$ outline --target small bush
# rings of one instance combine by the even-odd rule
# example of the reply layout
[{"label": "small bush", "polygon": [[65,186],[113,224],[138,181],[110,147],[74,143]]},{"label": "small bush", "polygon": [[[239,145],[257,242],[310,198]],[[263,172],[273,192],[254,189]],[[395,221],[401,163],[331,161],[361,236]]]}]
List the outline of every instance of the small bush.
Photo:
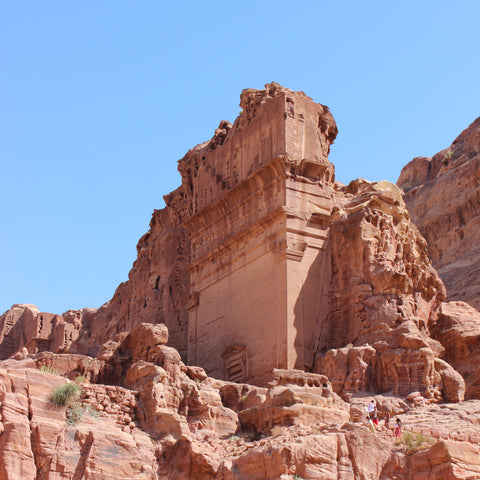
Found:
[{"label": "small bush", "polygon": [[85,412],[91,417],[95,419],[99,418],[100,416],[100,412],[91,406],[89,405],[88,404],[85,408]]},{"label": "small bush", "polygon": [[59,373],[57,370],[50,366],[43,365],[38,369],[43,373],[55,375],[59,375]]},{"label": "small bush", "polygon": [[86,410],[85,407],[77,402],[74,402],[67,408],[66,413],[67,424],[74,426],[72,425],[74,425],[80,421],[83,416],[84,415]]},{"label": "small bush", "polygon": [[67,424],[72,426],[82,419],[85,414],[88,414],[91,418],[97,419],[100,415],[100,413],[89,405],[85,406],[85,405],[75,401],[67,407],[66,414]]},{"label": "small bush", "polygon": [[453,151],[449,149],[445,154],[443,159],[445,160],[447,159],[451,159],[453,156]]},{"label": "small bush", "polygon": [[432,437],[423,435],[422,433],[418,433],[414,434],[410,432],[404,432],[402,438],[403,441],[407,447],[407,454],[412,454],[417,452],[420,450],[426,449],[436,443],[436,439]]},{"label": "small bush", "polygon": [[413,443],[413,434],[410,432],[406,431],[404,432],[403,433],[402,438],[405,444],[409,447],[411,447]]},{"label": "small bush", "polygon": [[79,375],[75,377],[75,382],[80,383],[84,383],[86,379],[86,376],[84,375]]},{"label": "small bush", "polygon": [[76,383],[68,383],[55,387],[51,392],[50,397],[50,401],[56,405],[62,406],[66,406],[76,400],[80,395],[82,390],[80,386]]}]

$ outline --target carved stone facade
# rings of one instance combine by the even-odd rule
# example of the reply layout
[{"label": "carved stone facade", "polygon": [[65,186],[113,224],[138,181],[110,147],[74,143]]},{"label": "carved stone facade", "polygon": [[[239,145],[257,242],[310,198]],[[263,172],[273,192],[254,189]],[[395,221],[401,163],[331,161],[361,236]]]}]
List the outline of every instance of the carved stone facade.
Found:
[{"label": "carved stone facade", "polygon": [[[249,380],[258,380],[275,368],[310,368],[313,362],[314,336],[322,310],[326,312],[325,296],[318,295],[318,279],[329,267],[326,244],[333,191],[334,169],[327,159],[330,144],[336,136],[336,126],[327,108],[317,104],[300,92],[292,92],[274,85],[267,85],[266,91],[247,91],[242,94],[243,113],[229,130],[221,145],[217,142],[203,146],[180,162],[180,170],[194,198],[195,212],[183,224],[190,233],[191,246],[189,323],[188,328],[188,362],[205,367],[211,375],[221,377],[228,368],[222,361],[222,354],[235,345],[244,345]],[[190,166],[197,165],[194,176]]]}]

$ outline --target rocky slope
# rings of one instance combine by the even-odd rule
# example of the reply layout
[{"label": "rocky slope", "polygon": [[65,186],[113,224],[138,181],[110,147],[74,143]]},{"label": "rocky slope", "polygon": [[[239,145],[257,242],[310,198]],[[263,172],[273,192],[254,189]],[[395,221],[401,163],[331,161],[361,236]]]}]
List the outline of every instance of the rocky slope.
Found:
[{"label": "rocky slope", "polygon": [[[355,480],[428,478],[442,480],[476,478],[480,473],[480,401],[438,405],[429,403],[418,393],[403,400],[390,394],[375,396],[380,414],[401,415],[406,433],[402,441],[394,441],[393,429],[380,425],[377,432],[372,432],[355,413],[371,398],[359,393],[347,404],[336,394],[326,376],[298,371],[275,370],[265,388],[220,381],[208,377],[201,368],[184,366],[177,351],[167,346],[168,332],[163,325],[141,324],[129,333],[122,334],[103,346],[97,358],[77,355],[44,353],[29,355],[20,351],[15,358],[0,363],[0,479],[142,479],[328,479]],[[52,390],[80,381],[82,393],[63,407],[52,403]],[[109,378],[111,384],[91,383]]]},{"label": "rocky slope", "polygon": [[480,308],[480,234],[480,118],[478,118],[454,140],[451,146],[430,158],[424,157],[415,158],[403,168],[397,183],[405,191],[404,198],[413,221],[417,225],[429,246],[429,254],[435,267],[438,271],[447,288],[449,300],[466,301],[476,308]]}]

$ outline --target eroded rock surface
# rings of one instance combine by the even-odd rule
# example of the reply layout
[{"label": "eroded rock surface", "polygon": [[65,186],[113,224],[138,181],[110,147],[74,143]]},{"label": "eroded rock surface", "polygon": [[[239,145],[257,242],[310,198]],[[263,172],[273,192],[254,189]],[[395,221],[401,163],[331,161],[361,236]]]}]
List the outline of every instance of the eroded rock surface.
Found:
[{"label": "eroded rock surface", "polygon": [[478,118],[456,138],[450,147],[437,153],[432,157],[417,157],[403,168],[397,183],[405,192],[404,198],[413,221],[417,225],[429,246],[429,254],[435,267],[438,271],[447,288],[449,300],[466,301],[479,310],[480,303],[480,222],[480,118]]},{"label": "eroded rock surface", "polygon": [[372,183],[358,180],[338,190],[337,207],[332,216],[331,239],[333,270],[330,295],[330,312],[321,328],[314,370],[330,378],[338,394],[368,390],[405,395],[418,390],[425,398],[455,401],[463,400],[465,388],[463,380],[452,368],[436,361],[443,351],[441,344],[431,338],[429,328],[437,319],[440,305],[445,296],[445,288],[427,255],[426,242],[409,220],[400,190],[388,182]]},{"label": "eroded rock surface", "polygon": [[[439,359],[444,348],[430,336],[430,326],[435,323],[446,289],[428,259],[426,242],[410,221],[399,189],[390,183],[356,180],[346,187],[336,184],[328,153],[338,131],[329,109],[306,96],[272,83],[263,90],[245,90],[241,96],[242,114],[231,124],[222,120],[212,139],[191,149],[178,163],[183,185],[165,197],[167,207],[153,214],[149,232],[138,243],[138,257],[125,284],[120,285],[112,300],[96,311],[68,312],[62,316],[40,313],[31,306],[17,306],[3,316],[2,335],[5,357],[25,347],[29,353],[43,351],[97,355],[101,344],[106,344],[97,358],[106,362],[101,381],[109,382],[108,375],[126,375],[129,363],[138,358],[136,340],[124,335],[140,324],[165,324],[169,330],[169,345],[178,351],[184,363],[201,366],[209,375],[231,381],[265,385],[272,368],[312,370],[332,378],[337,393],[370,390],[406,395],[416,390],[431,401],[463,399],[463,379]],[[341,367],[331,360],[342,356],[340,349],[354,345]],[[160,346],[151,350],[149,361],[167,350]]]},{"label": "eroded rock surface", "polygon": [[30,304],[16,304],[0,317],[0,359],[5,359],[11,356],[23,348],[29,353],[36,353],[40,351],[49,351],[59,353],[70,350],[77,341],[82,330],[88,330],[97,310],[86,308],[77,311],[71,310],[66,312],[62,315],[40,312],[37,306]]},{"label": "eroded rock surface", "polygon": [[267,388],[212,379],[200,368],[185,366],[175,350],[162,344],[165,330],[164,326],[143,324],[130,334],[131,340],[152,329],[160,333],[148,348],[140,348],[134,362],[131,355],[126,378],[110,376],[111,380],[124,381],[125,386],[93,384],[81,379],[83,392],[73,405],[57,406],[50,400],[52,389],[71,382],[52,371],[54,365],[64,368],[66,376],[80,365],[97,365],[108,361],[72,355],[37,354],[0,362],[0,479],[69,479],[84,478],[156,480],[284,479],[299,478],[319,479],[370,480],[425,478],[448,480],[476,478],[480,470],[480,453],[477,444],[480,439],[480,401],[443,405],[428,405],[418,391],[403,400],[398,397],[374,396],[382,417],[387,411],[402,418],[408,437],[396,443],[392,431],[381,424],[374,434],[361,419],[350,417],[355,404],[368,398],[352,398],[352,407],[340,399],[325,376],[294,370],[273,370]]},{"label": "eroded rock surface", "polygon": [[437,322],[432,330],[433,337],[441,342],[445,349],[443,358],[459,372],[465,380],[466,386],[466,398],[475,398],[480,399],[480,371],[479,367],[480,363],[480,312],[464,302],[447,302],[442,304],[442,310]]}]

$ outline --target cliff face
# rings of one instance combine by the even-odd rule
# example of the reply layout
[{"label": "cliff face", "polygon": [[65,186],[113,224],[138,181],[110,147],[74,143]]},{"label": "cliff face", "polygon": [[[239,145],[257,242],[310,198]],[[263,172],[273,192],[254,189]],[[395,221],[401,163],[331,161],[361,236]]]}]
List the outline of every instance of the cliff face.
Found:
[{"label": "cliff face", "polygon": [[404,198],[413,222],[417,225],[429,246],[429,254],[435,267],[438,271],[447,288],[448,300],[465,301],[479,309],[480,302],[480,221],[480,117],[456,138],[450,147],[439,152],[431,158],[421,157],[415,158],[403,168],[397,183],[405,192]]},{"label": "cliff face", "polygon": [[185,358],[187,345],[188,314],[187,309],[189,290],[188,274],[186,270],[189,260],[189,236],[181,224],[188,214],[189,203],[181,187],[166,197],[166,207],[153,213],[149,230],[137,243],[137,258],[129,274],[129,280],[118,287],[112,299],[101,307],[96,313],[93,321],[83,324],[78,336],[78,341],[70,348],[71,352],[96,354],[100,345],[114,337],[118,332],[128,331],[141,322],[155,323],[166,323],[170,329],[171,343]]}]

